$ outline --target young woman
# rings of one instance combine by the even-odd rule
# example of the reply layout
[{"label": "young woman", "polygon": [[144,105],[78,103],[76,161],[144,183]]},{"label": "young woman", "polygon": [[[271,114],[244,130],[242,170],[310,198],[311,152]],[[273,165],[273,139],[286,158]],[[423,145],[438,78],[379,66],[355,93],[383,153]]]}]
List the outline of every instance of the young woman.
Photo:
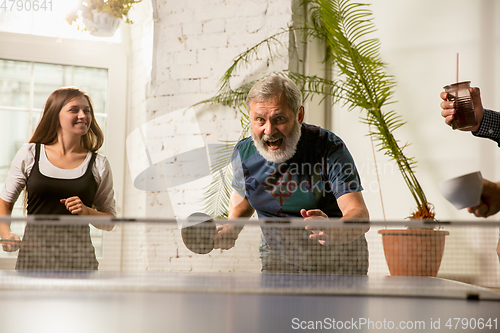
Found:
[{"label": "young woman", "polygon": [[[115,215],[115,206],[112,176],[110,166],[106,158],[95,152],[103,145],[104,136],[95,119],[91,98],[78,88],[59,88],[51,93],[45,105],[42,117],[29,143],[24,145],[15,156],[0,196],[0,216],[11,214],[14,205],[22,190],[27,187],[27,214],[60,215],[64,214],[83,215]],[[8,224],[0,222],[0,236],[2,240],[12,240],[13,242],[2,242],[3,249],[8,252],[20,250],[15,269],[66,270],[97,270],[98,264],[90,237],[90,229],[88,224],[75,223],[74,225],[49,224],[32,222],[26,226],[22,246],[18,246],[19,237],[12,232]],[[112,230],[112,225],[95,225],[104,230]]]}]

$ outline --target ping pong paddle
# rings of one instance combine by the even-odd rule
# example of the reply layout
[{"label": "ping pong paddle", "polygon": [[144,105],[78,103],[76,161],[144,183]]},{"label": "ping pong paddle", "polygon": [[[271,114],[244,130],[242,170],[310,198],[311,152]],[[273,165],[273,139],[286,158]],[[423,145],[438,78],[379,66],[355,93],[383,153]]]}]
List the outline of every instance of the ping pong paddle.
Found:
[{"label": "ping pong paddle", "polygon": [[213,250],[214,246],[214,242],[213,238],[217,232],[216,226],[212,219],[209,215],[198,212],[192,214],[186,219],[186,223],[182,226],[181,233],[182,240],[187,248],[191,251],[198,254],[207,254]]}]

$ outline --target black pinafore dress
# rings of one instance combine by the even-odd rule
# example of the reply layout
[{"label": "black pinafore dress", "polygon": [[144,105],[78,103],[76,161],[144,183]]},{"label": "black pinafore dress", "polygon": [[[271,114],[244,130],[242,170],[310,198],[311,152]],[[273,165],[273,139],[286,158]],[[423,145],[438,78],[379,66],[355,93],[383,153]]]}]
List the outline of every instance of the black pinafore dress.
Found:
[{"label": "black pinafore dress", "polygon": [[[16,270],[98,270],[98,263],[90,236],[90,228],[88,224],[70,224],[35,222],[27,223],[22,241],[29,241],[33,246],[21,248],[18,257],[16,265]],[[97,153],[93,153],[84,176],[73,179],[62,179],[47,177],[40,172],[39,162],[41,149],[40,144],[36,144],[35,162],[28,178],[26,188],[28,195],[27,214],[60,215],[72,215],[60,201],[60,199],[78,196],[86,206],[92,207],[97,189],[97,184],[92,173],[92,169]]]}]

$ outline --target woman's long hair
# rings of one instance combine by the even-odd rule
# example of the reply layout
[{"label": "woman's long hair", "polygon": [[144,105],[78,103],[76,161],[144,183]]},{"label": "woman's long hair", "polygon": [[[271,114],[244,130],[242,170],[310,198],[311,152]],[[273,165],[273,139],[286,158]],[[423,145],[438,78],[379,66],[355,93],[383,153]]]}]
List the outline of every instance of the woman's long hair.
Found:
[{"label": "woman's long hair", "polygon": [[59,113],[65,105],[75,98],[82,96],[86,98],[90,106],[91,120],[90,128],[86,134],[82,136],[80,143],[84,149],[94,152],[98,150],[102,145],[104,141],[104,135],[95,119],[92,102],[89,95],[77,88],[73,87],[63,87],[65,88],[60,88],[51,93],[46,102],[42,116],[29,142],[31,143],[52,144],[57,142],[57,132],[60,126],[59,119]]}]

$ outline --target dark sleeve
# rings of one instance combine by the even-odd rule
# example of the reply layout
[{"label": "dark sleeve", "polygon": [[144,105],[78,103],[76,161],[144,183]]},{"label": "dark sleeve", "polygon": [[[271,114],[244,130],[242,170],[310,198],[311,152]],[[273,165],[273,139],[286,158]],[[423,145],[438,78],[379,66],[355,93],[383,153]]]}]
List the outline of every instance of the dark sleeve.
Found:
[{"label": "dark sleeve", "polygon": [[344,194],[354,192],[362,191],[363,189],[358,172],[353,159],[345,144],[342,142],[341,146],[333,151],[331,151],[328,157],[328,178],[332,188],[331,189],[336,198],[338,198]]},{"label": "dark sleeve", "polygon": [[477,132],[472,133],[474,136],[491,139],[491,140],[496,141],[500,148],[500,112],[492,111],[493,110],[484,109],[484,114],[483,119]]}]

